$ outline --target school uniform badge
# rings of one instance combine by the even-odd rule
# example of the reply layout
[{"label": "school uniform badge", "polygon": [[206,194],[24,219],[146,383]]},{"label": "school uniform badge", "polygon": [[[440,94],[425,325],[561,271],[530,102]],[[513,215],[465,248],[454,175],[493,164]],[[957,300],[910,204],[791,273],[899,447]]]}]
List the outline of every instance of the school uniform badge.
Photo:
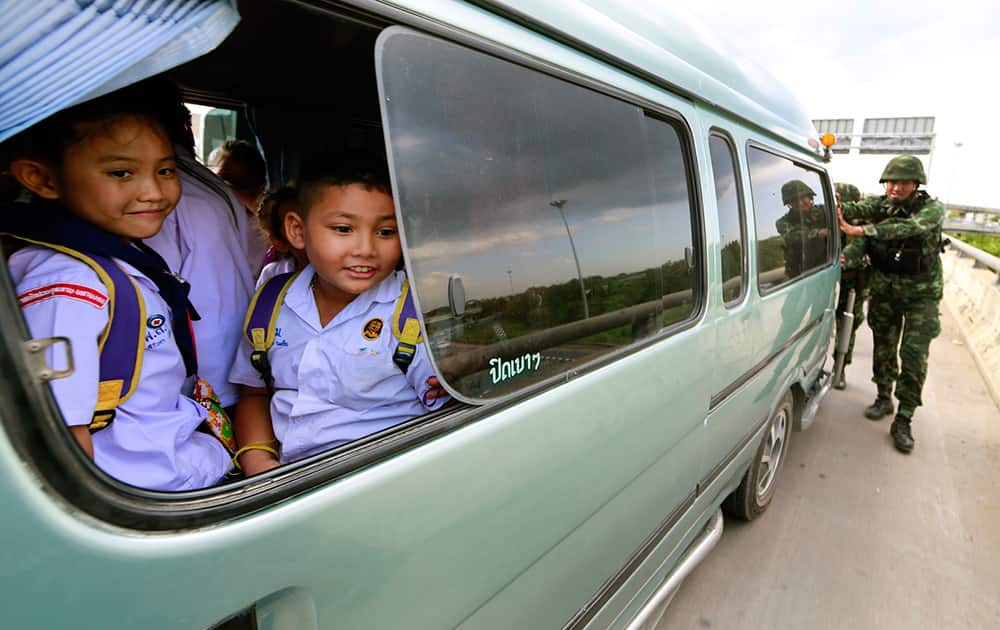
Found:
[{"label": "school uniform badge", "polygon": [[380,335],[385,322],[380,318],[372,318],[366,322],[363,328],[362,334],[365,339],[371,341],[375,341]]}]

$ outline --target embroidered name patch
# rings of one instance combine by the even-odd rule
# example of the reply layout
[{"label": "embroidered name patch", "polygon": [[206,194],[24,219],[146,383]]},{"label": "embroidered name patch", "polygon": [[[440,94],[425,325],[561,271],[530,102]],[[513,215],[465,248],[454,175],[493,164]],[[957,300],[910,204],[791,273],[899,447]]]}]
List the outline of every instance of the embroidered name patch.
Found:
[{"label": "embroidered name patch", "polygon": [[365,324],[362,333],[364,338],[371,341],[377,339],[380,335],[384,324],[382,319],[378,318],[369,319]]},{"label": "embroidered name patch", "polygon": [[67,283],[56,283],[43,286],[23,293],[17,297],[22,308],[51,298],[62,297],[78,300],[99,308],[104,307],[108,300],[107,296],[99,291],[87,286]]}]

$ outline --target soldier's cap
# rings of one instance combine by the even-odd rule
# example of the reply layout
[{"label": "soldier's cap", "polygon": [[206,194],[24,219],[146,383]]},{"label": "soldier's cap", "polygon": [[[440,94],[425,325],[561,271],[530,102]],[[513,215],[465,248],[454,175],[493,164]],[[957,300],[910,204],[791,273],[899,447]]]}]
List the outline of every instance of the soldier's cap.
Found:
[{"label": "soldier's cap", "polygon": [[841,201],[855,202],[861,200],[861,194],[859,189],[852,184],[839,182],[834,184],[836,190],[840,195]]},{"label": "soldier's cap", "polygon": [[879,180],[879,184],[888,181],[916,181],[920,184],[926,185],[927,181],[926,175],[921,160],[913,155],[904,154],[892,158],[887,164]]},{"label": "soldier's cap", "polygon": [[781,187],[782,203],[787,205],[804,196],[815,197],[816,193],[806,184],[800,180],[795,179],[787,182]]}]

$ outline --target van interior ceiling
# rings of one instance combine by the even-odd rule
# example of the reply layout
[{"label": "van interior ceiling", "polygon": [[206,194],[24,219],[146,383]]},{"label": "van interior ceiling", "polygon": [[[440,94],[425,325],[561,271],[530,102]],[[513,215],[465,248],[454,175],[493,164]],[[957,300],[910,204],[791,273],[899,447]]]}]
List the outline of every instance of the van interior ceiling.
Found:
[{"label": "van interior ceiling", "polygon": [[337,14],[285,2],[240,3],[241,21],[231,35],[213,52],[172,70],[165,74],[180,86],[188,102],[242,110],[244,106],[254,132],[264,151],[272,184],[294,179],[301,156],[323,151],[362,148],[380,152],[384,150],[375,69],[374,46],[381,29],[389,25],[369,16],[349,16],[338,9]]}]

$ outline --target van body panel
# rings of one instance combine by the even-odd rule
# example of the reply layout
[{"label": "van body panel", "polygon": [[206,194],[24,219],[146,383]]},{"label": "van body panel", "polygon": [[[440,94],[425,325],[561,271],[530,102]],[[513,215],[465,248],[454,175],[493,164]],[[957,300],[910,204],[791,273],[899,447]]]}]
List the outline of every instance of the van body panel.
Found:
[{"label": "van body panel", "polygon": [[[8,497],[12,530],[38,537],[38,565],[24,565],[12,580],[36,582],[36,566],[57,566],[62,558],[76,559],[62,568],[56,582],[75,585],[60,607],[41,607],[23,598],[11,603],[5,614],[45,627],[65,624],[67,611],[85,608],[96,627],[151,627],[208,623],[287,587],[303,588],[315,597],[320,627],[388,627],[439,628],[467,620],[476,627],[501,627],[514,613],[561,624],[575,612],[576,603],[586,601],[672,509],[693,492],[697,482],[700,422],[709,394],[694,372],[664,369],[680,357],[693,362],[708,331],[691,330],[635,355],[640,365],[612,364],[468,427],[304,496],[234,522],[202,531],[144,536],[102,527],[61,509],[6,456],[3,464],[23,494]],[[178,576],[215,576],[231,595],[200,604],[194,618],[182,617],[189,613],[148,594],[169,591],[174,601],[200,601],[208,585]],[[147,601],[124,616],[114,601]],[[115,573],[115,589],[92,576]],[[242,574],[247,565],[269,570]],[[426,604],[448,593],[436,606]]]}]

